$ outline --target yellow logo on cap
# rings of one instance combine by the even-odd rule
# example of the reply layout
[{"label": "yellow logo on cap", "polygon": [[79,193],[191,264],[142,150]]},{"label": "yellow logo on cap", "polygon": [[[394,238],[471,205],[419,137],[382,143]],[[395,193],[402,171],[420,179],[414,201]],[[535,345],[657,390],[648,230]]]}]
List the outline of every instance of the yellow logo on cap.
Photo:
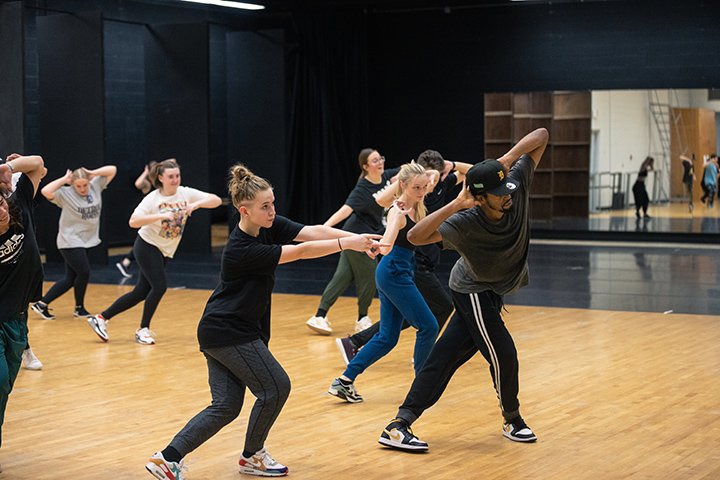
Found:
[{"label": "yellow logo on cap", "polygon": [[502,170],[497,172],[500,180],[504,180],[505,176],[504,172]]}]

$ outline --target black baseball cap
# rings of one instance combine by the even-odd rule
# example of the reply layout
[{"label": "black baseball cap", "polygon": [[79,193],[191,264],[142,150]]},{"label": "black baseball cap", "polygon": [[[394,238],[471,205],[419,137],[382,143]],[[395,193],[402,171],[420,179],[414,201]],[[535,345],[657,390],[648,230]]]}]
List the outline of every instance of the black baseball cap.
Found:
[{"label": "black baseball cap", "polygon": [[472,194],[477,195],[487,193],[498,196],[502,196],[514,193],[517,188],[516,184],[508,180],[506,171],[501,163],[494,159],[487,159],[476,164],[467,171],[466,178],[466,182]]}]

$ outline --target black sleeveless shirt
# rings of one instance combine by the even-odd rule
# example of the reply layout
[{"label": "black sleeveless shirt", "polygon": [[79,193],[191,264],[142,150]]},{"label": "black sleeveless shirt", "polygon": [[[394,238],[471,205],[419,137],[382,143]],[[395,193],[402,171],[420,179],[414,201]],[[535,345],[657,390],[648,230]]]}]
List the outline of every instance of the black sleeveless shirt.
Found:
[{"label": "black sleeveless shirt", "polygon": [[406,214],[406,225],[399,231],[394,245],[403,247],[408,249],[414,251],[416,247],[411,243],[407,239],[407,234],[410,229],[415,225],[415,222]]}]

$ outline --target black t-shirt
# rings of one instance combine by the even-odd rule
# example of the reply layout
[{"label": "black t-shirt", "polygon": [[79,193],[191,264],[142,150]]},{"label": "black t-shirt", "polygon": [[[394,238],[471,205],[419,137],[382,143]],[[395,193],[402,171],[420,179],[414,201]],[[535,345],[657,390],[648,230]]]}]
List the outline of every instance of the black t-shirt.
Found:
[{"label": "black t-shirt", "polygon": [[345,205],[349,206],[354,210],[343,226],[343,230],[355,233],[370,233],[381,234],[385,231],[382,223],[383,207],[377,204],[375,196],[379,191],[388,185],[390,179],[399,172],[399,168],[387,169],[383,172],[381,183],[375,184],[364,178],[360,179],[345,201]]},{"label": "black t-shirt", "polygon": [[260,339],[267,345],[270,338],[271,295],[274,285],[274,275],[281,255],[282,245],[291,243],[304,226],[281,216],[276,216],[272,226],[268,229],[261,228],[258,238],[251,236],[236,227],[231,233],[222,255],[220,283],[209,298],[198,327],[198,338],[201,349],[227,346],[241,344]]},{"label": "black t-shirt", "polygon": [[20,208],[23,228],[11,228],[0,236],[0,322],[8,321],[15,315],[26,311],[29,303],[39,300],[42,295],[43,270],[35,233],[35,227],[33,209],[34,186],[29,178],[23,174],[20,178],[11,200]]},{"label": "black t-shirt", "polygon": [[682,161],[683,168],[683,172],[682,183],[693,183],[694,168],[692,163],[688,161]]},{"label": "black t-shirt", "polygon": [[[460,186],[457,185],[457,177],[455,173],[449,173],[444,180],[438,183],[432,192],[426,195],[424,202],[427,210],[428,215],[440,209],[450,201],[457,196]],[[442,243],[435,243],[417,247],[415,250],[415,261],[417,266],[422,267],[429,271],[433,271],[440,261],[440,253],[442,249]]]}]

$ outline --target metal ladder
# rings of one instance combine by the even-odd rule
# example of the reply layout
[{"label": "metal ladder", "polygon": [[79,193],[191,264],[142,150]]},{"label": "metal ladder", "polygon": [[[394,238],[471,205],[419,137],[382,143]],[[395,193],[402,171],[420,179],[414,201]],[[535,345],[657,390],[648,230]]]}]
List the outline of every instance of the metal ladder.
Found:
[{"label": "metal ladder", "polygon": [[[669,175],[672,157],[671,148],[671,128],[675,134],[679,154],[684,154],[689,156],[687,134],[681,113],[672,107],[680,105],[679,97],[676,90],[669,89],[664,96],[659,90],[648,90],[648,96],[650,117],[656,128],[661,151],[650,152],[650,155],[657,159],[662,166],[662,171]],[[660,177],[658,182],[654,182],[654,189],[660,189],[654,196],[655,200],[669,201],[669,195],[665,188],[664,183]]]}]

